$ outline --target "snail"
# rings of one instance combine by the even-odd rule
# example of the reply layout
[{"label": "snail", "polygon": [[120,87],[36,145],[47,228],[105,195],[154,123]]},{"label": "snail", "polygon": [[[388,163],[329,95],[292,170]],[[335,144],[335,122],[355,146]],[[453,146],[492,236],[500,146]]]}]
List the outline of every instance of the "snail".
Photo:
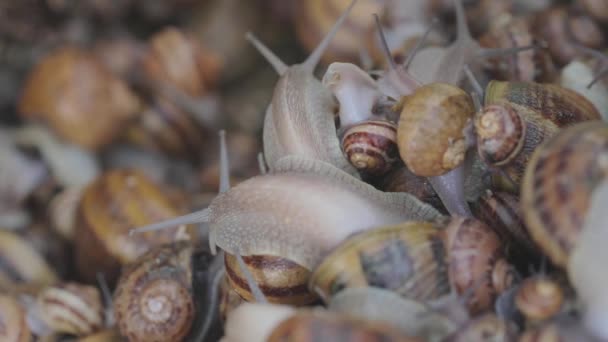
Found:
[{"label": "snail", "polygon": [[485,341],[513,341],[516,335],[514,326],[508,322],[501,319],[494,314],[490,313],[473,319],[458,331],[442,341],[449,342]]},{"label": "snail", "polygon": [[590,0],[577,0],[576,2],[582,5],[586,12],[586,13],[590,15],[602,23],[608,22],[608,5],[604,1]]},{"label": "snail", "polygon": [[219,291],[219,312],[221,321],[225,322],[228,316],[235,309],[240,305],[246,301],[235,291],[224,274],[221,281]]},{"label": "snail", "polygon": [[161,220],[179,214],[182,210],[178,202],[163,193],[164,187],[150,180],[142,171],[125,169],[116,169],[105,172],[83,190],[76,214],[76,226],[74,234],[76,267],[83,279],[92,282],[97,272],[103,272],[112,284],[117,277],[121,265],[131,262],[154,246],[174,241],[179,233],[177,227],[163,232],[158,232],[135,236],[127,235],[131,226]]},{"label": "snail", "polygon": [[409,342],[422,340],[405,335],[389,325],[378,322],[372,322],[354,318],[344,315],[321,310],[305,310],[297,311],[293,308],[274,304],[255,304],[245,303],[237,308],[228,318],[225,329],[225,335],[221,341],[231,342],[249,341],[253,342],[262,341],[280,341],[291,340],[314,341],[339,340],[392,341]]},{"label": "snail", "polygon": [[516,187],[520,184],[527,164],[530,160],[531,154],[539,144],[556,134],[562,128],[582,121],[599,120],[601,117],[594,105],[581,95],[569,89],[563,88],[557,85],[520,82],[507,82],[491,81],[486,88],[485,107],[475,115],[475,125],[477,140],[477,150],[480,157],[485,163],[493,167],[499,167]]},{"label": "snail", "polygon": [[[474,219],[454,218],[447,224],[411,221],[394,226],[387,226],[363,232],[353,236],[342,243],[325,258],[314,271],[309,285],[323,300],[328,301],[330,297],[345,288],[367,287],[369,286],[389,289],[404,297],[422,301],[437,299],[448,294],[452,286],[458,294],[462,294],[473,286],[475,289],[466,305],[473,315],[489,308],[497,294],[506,290],[515,281],[516,273],[503,257],[498,238],[495,233],[482,223]],[[483,285],[475,286],[479,281],[484,281]]]},{"label": "snail", "polygon": [[286,65],[258,40],[251,35],[247,37],[260,52],[271,64],[280,76],[274,91],[271,102],[266,112],[263,134],[265,159],[270,169],[275,169],[278,161],[283,157],[293,155],[311,159],[317,159],[328,163],[350,174],[358,177],[357,171],[346,159],[342,153],[338,139],[335,132],[334,117],[334,110],[335,104],[331,94],[312,74],[323,53],[332,39],[347,17],[357,1],[352,1],[347,10],[342,14],[328,34],[303,63],[290,66]]},{"label": "snail", "polygon": [[127,84],[112,74],[93,54],[78,48],[68,46],[55,51],[43,59],[31,72],[26,82],[19,104],[19,112],[28,120],[37,119],[47,123],[61,137],[75,144],[88,149],[97,150],[112,142],[127,123],[137,117],[142,105],[140,99],[128,88]]},{"label": "snail", "polygon": [[126,266],[119,280],[114,296],[114,310],[120,333],[131,341],[178,341],[184,338],[189,332],[195,317],[195,305],[192,284],[192,269],[191,260],[193,249],[189,242],[181,242],[176,244],[159,247],[143,255],[133,263]]},{"label": "snail", "polygon": [[0,294],[0,339],[4,341],[27,342],[31,341],[33,336],[27,322],[26,311],[16,299],[6,294]]},{"label": "snail", "polygon": [[564,300],[565,295],[561,285],[554,280],[544,276],[534,276],[526,279],[520,284],[515,297],[515,304],[520,313],[524,316],[528,325],[532,325],[541,321],[546,321],[560,313]]}]

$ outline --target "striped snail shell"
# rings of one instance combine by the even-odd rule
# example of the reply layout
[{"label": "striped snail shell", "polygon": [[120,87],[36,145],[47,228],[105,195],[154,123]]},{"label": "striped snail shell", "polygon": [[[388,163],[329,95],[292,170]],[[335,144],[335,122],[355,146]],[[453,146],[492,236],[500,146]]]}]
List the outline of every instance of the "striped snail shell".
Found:
[{"label": "striped snail shell", "polygon": [[605,180],[608,173],[608,127],[605,123],[596,121],[577,124],[562,131],[535,151],[527,167],[522,186],[521,204],[526,224],[533,239],[554,264],[566,268],[571,253],[576,245],[588,211],[591,204],[591,197],[598,184]]},{"label": "striped snail shell", "polygon": [[555,280],[541,276],[534,276],[524,280],[520,285],[515,296],[515,304],[520,313],[524,316],[529,323],[533,323],[548,320],[560,313],[564,299],[564,292],[560,285]]},{"label": "striped snail shell", "polygon": [[4,294],[0,294],[0,340],[4,341],[27,342],[32,341],[32,333],[28,325],[26,317],[26,311],[17,300],[9,295]]},{"label": "striped snail shell", "polygon": [[102,328],[104,321],[103,316],[104,312],[100,294],[97,288],[90,286],[73,283],[61,283],[44,289],[37,295],[37,304],[41,319],[55,332],[65,333],[80,336],[88,335]]},{"label": "striped snail shell", "polygon": [[221,321],[225,322],[230,313],[240,305],[246,302],[234,289],[230,283],[226,274],[225,273],[220,281],[219,290],[219,313]]},{"label": "striped snail shell", "polygon": [[114,310],[117,322],[122,335],[127,337],[131,341],[179,341],[189,333],[195,314],[194,305],[194,296],[192,290],[192,261],[193,247],[186,242],[182,242],[169,245],[161,246],[143,255],[133,263],[124,268],[114,295]]},{"label": "striped snail shell", "polygon": [[110,282],[116,281],[121,265],[131,262],[154,246],[172,242],[177,238],[178,228],[129,236],[129,230],[135,226],[160,220],[177,215],[181,210],[176,202],[164,193],[164,188],[147,177],[141,170],[117,169],[106,172],[84,189],[77,213],[75,235],[75,253],[77,270],[86,281],[93,282],[97,272],[103,272]]},{"label": "striped snail shell", "polygon": [[476,116],[474,121],[477,135],[477,148],[480,158],[491,166],[500,167],[516,185],[520,184],[527,164],[533,151],[544,141],[554,135],[562,128],[579,122],[591,120],[599,120],[601,116],[593,104],[576,92],[553,84],[543,84],[520,82],[509,82],[491,81],[486,88],[485,107]]},{"label": "striped snail shell", "polygon": [[393,122],[382,120],[371,120],[352,125],[346,129],[341,140],[342,148],[347,158],[356,169],[363,173],[373,175],[380,175],[387,172],[399,157],[397,143],[397,126]]},{"label": "striped snail shell", "polygon": [[446,252],[442,239],[442,231],[440,225],[429,222],[406,222],[399,225],[379,228],[357,234],[343,242],[324,259],[314,271],[310,280],[310,287],[325,301],[341,290],[347,288],[374,286],[394,291],[405,297],[423,301],[437,298],[450,292],[447,268]]},{"label": "striped snail shell", "polygon": [[[242,256],[245,264],[249,269],[252,274],[254,279],[269,302],[275,303],[295,305],[304,305],[312,303],[317,299],[316,296],[308,291],[307,285],[311,272],[305,268],[287,259],[275,256],[265,255]],[[248,301],[254,301],[254,297],[244,276],[235,256],[226,252],[225,261],[226,277],[232,288],[243,298]]]}]

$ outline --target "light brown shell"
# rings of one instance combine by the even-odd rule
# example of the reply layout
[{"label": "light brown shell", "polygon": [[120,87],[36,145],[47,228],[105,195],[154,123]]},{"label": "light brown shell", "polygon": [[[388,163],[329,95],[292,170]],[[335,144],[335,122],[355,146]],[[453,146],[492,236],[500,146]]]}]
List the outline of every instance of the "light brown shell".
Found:
[{"label": "light brown shell", "polygon": [[415,174],[428,177],[441,175],[457,167],[464,161],[466,146],[463,130],[468,121],[474,114],[474,107],[471,97],[463,90],[455,86],[443,83],[433,83],[418,88],[412,95],[406,96],[402,99],[402,106],[398,128],[398,143],[400,156],[410,170]]},{"label": "light brown shell", "polygon": [[110,283],[116,279],[121,265],[131,262],[154,246],[175,241],[178,232],[177,228],[129,236],[129,231],[134,227],[176,216],[182,212],[177,203],[165,194],[166,189],[149,179],[141,170],[115,169],[103,174],[85,189],[78,208],[75,234],[75,257],[77,269],[84,279],[94,283],[97,272],[103,272]]},{"label": "light brown shell", "polygon": [[608,173],[608,124],[598,121],[577,124],[562,131],[535,151],[527,167],[522,186],[521,204],[526,224],[533,239],[556,266],[566,267],[569,255],[576,243],[590,204],[591,195],[598,184],[605,180]]},{"label": "light brown shell", "polygon": [[344,288],[365,287],[371,286],[389,289],[405,297],[423,301],[437,298],[450,292],[447,270],[446,250],[443,243],[441,226],[435,223],[410,221],[399,225],[378,228],[355,235],[345,241],[329,254],[314,271],[311,277],[309,287],[325,301]]},{"label": "light brown shell", "polygon": [[192,246],[185,242],[159,247],[142,256],[133,263],[124,268],[114,295],[114,310],[120,333],[131,341],[179,341],[189,333],[194,317],[194,299],[192,291]]},{"label": "light brown shell", "polygon": [[219,310],[220,318],[222,322],[226,322],[227,318],[233,310],[241,304],[246,302],[233,288],[230,283],[225,273],[220,281],[219,288],[219,294],[220,298],[219,303]]},{"label": "light brown shell", "polygon": [[30,119],[38,119],[46,123],[61,137],[73,143],[89,149],[98,149],[112,142],[121,132],[125,125],[136,117],[141,109],[141,102],[131,91],[125,83],[114,75],[90,53],[77,48],[68,46],[55,51],[46,57],[33,69],[28,78],[19,105],[19,110],[24,117]]},{"label": "light brown shell", "polygon": [[[310,293],[307,286],[310,276],[310,271],[295,263],[283,258],[269,255],[253,255],[243,257],[243,261],[253,275],[253,278],[258,285],[269,302],[274,303],[294,305],[305,305],[313,302],[318,299],[314,294]],[[226,277],[234,291],[248,301],[255,301],[245,277],[236,259],[233,255],[225,253],[225,261]]]},{"label": "light brown shell", "polygon": [[88,335],[102,328],[104,321],[104,310],[100,294],[97,288],[90,286],[73,283],[64,283],[44,288],[37,296],[37,303],[41,318],[54,332],[65,333],[78,336],[83,336]]},{"label": "light brown shell", "polygon": [[0,294],[0,340],[10,342],[30,342],[33,337],[26,319],[26,312],[16,299],[8,295]]},{"label": "light brown shell", "polygon": [[545,277],[535,276],[524,280],[520,285],[515,296],[515,304],[517,308],[529,322],[536,322],[550,319],[559,313],[564,301],[564,292],[559,284],[555,281]]},{"label": "light brown shell", "polygon": [[345,131],[341,140],[342,148],[347,158],[354,167],[361,172],[372,175],[382,175],[388,171],[399,157],[397,145],[397,127],[394,123],[387,121],[376,120],[363,122],[352,126]]}]

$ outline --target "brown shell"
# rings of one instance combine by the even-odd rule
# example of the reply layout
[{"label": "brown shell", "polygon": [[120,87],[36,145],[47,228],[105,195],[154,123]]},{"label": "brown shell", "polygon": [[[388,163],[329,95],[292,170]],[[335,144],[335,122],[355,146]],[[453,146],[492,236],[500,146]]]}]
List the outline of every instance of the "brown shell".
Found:
[{"label": "brown shell", "polygon": [[321,341],[340,341],[397,342],[422,342],[422,339],[405,336],[394,328],[380,322],[373,322],[356,319],[330,312],[317,310],[318,311],[306,311],[300,312],[284,321],[279,324],[273,331],[266,341],[270,342],[289,341],[298,342]]},{"label": "brown shell", "polygon": [[[486,128],[478,133],[484,142],[500,144],[501,148],[494,151],[486,148],[479,155],[489,162],[501,168],[516,185],[520,184],[527,164],[533,152],[542,142],[556,134],[560,129],[583,121],[598,120],[602,118],[594,105],[583,96],[571,90],[552,84],[543,84],[524,82],[511,82],[491,81],[486,88],[485,104],[486,108],[490,105],[498,105],[510,109],[505,112],[490,111],[487,117],[479,116],[477,122],[483,120],[484,124],[478,126]],[[510,121],[514,128],[510,130],[503,124]],[[519,130],[518,115],[524,123]],[[520,136],[523,141],[514,142]],[[515,135],[502,134],[511,132]],[[486,140],[490,137],[497,140]]]},{"label": "brown shell", "polygon": [[474,122],[477,139],[477,148],[480,158],[487,164],[493,166],[499,166],[510,163],[516,155],[519,153],[524,142],[524,137],[526,133],[526,125],[524,120],[516,110],[507,102],[500,103],[486,106],[476,114]]},{"label": "brown shell", "polygon": [[[362,38],[371,42],[375,28],[373,17],[369,14],[374,13],[382,14],[386,1],[378,0],[359,2],[352,10],[343,26],[337,33],[324,55],[322,61],[327,64],[337,60],[342,61],[359,62]],[[295,27],[298,40],[309,51],[313,51],[329,31],[343,11],[350,5],[351,0],[312,0],[295,2]]]},{"label": "brown shell", "polygon": [[413,95],[405,96],[402,100],[402,106],[398,128],[398,143],[400,156],[410,170],[416,175],[429,177],[441,175],[459,166],[464,160],[466,149],[465,137],[463,131],[468,120],[472,118],[475,111],[472,99],[465,91],[453,85],[442,83],[433,83],[417,88]]},{"label": "brown shell", "polygon": [[33,337],[28,325],[25,310],[16,299],[8,295],[0,294],[0,340],[11,342],[31,342]]},{"label": "brown shell", "polygon": [[110,143],[121,133],[124,126],[138,115],[142,104],[124,82],[114,75],[90,53],[73,47],[64,47],[45,57],[33,70],[26,81],[24,91],[19,103],[19,110],[23,116],[29,119],[38,119],[44,121],[60,136],[73,143],[89,149],[97,149]]},{"label": "brown shell", "polygon": [[539,147],[535,152],[528,165],[522,186],[521,204],[526,224],[532,237],[552,262],[559,266],[566,267],[569,254],[575,245],[585,220],[585,216],[590,204],[590,199],[596,185],[605,180],[608,173],[608,125],[602,121],[581,123],[563,130],[556,136]]},{"label": "brown shell", "polygon": [[376,120],[361,123],[351,126],[345,131],[341,140],[341,144],[343,151],[350,162],[358,171],[373,175],[380,175],[387,172],[399,157],[397,145],[397,126],[393,122]]},{"label": "brown shell", "polygon": [[314,271],[308,285],[325,301],[344,288],[375,286],[391,290],[405,297],[423,301],[437,298],[448,293],[450,289],[447,271],[446,253],[441,236],[442,231],[438,225],[430,222],[414,222],[410,221],[399,225],[379,228],[357,234],[346,240],[328,255]]},{"label": "brown shell", "polygon": [[[252,274],[254,279],[270,303],[274,303],[294,305],[304,305],[309,304],[317,300],[317,297],[309,291],[307,286],[311,272],[303,267],[287,259],[279,257],[267,255],[255,255],[251,256],[242,256],[243,260]],[[234,255],[227,253],[225,255],[225,262],[226,276],[232,288],[242,297],[248,301],[255,301],[254,297],[250,290],[246,279]]]},{"label": "brown shell", "polygon": [[441,200],[426,177],[418,176],[414,174],[402,164],[400,164],[394,168],[382,177],[378,177],[376,185],[380,190],[387,192],[406,192],[411,194],[420,200],[431,205],[447,214],[447,210],[445,209]]},{"label": "brown shell", "polygon": [[503,247],[497,234],[493,232],[491,228],[476,219],[455,217],[450,222],[445,231],[445,240],[449,263],[449,275],[451,283],[456,292],[461,295],[468,291],[475,290],[466,305],[472,314],[477,314],[491,307],[498,294],[510,287],[515,280],[516,275],[513,268],[504,260]]},{"label": "brown shell", "polygon": [[76,283],[64,283],[53,286],[47,287],[38,294],[37,299],[38,308],[42,319],[54,332],[65,333],[78,336],[88,335],[102,328],[104,321],[104,310],[100,294],[97,288],[92,286],[83,285]]},{"label": "brown shell", "polygon": [[151,106],[144,111],[142,113],[138,120],[128,127],[125,133],[126,140],[147,149],[165,153],[170,156],[190,160],[194,162],[200,161],[203,157],[202,149],[205,147],[206,138],[210,135],[193,116],[188,112],[180,108],[173,103],[159,96]]},{"label": "brown shell", "polygon": [[606,38],[601,28],[591,17],[567,7],[563,6],[552,6],[552,7],[538,14],[534,20],[534,30],[540,38],[544,39],[548,44],[548,48],[554,59],[558,64],[563,65],[568,63],[579,54],[580,50],[577,48],[576,44],[585,46],[591,48],[599,49],[604,45]]},{"label": "brown shell", "polygon": [[179,229],[175,228],[140,234],[129,235],[130,230],[136,227],[178,216],[183,213],[176,202],[165,194],[165,189],[153,182],[141,171],[121,169],[109,171],[102,175],[85,189],[78,209],[75,236],[75,258],[78,271],[85,280],[94,283],[97,272],[103,272],[111,283],[117,278],[121,265],[131,262],[154,246],[175,241]]},{"label": "brown shell", "polygon": [[153,81],[160,85],[170,85],[193,97],[199,97],[213,87],[217,80],[222,66],[221,58],[207,50],[192,36],[174,27],[168,27],[152,36],[149,42],[149,49],[142,59],[142,68],[148,79]]},{"label": "brown shell", "polygon": [[504,192],[496,192],[488,191],[471,206],[474,216],[485,223],[496,232],[503,244],[506,253],[513,262],[522,270],[527,271],[530,264],[534,260],[540,260],[540,255],[535,244],[528,232],[523,220],[523,215],[518,198],[514,195]]},{"label": "brown shell", "polygon": [[515,296],[515,304],[517,308],[524,316],[528,320],[532,322],[550,319],[559,313],[564,301],[564,292],[558,283],[552,279],[536,276],[524,280],[519,287]]},{"label": "brown shell", "polygon": [[232,287],[228,278],[226,274],[224,274],[220,282],[219,289],[219,310],[220,318],[222,322],[226,322],[228,315],[237,307],[245,301]]},{"label": "brown shell", "polygon": [[156,248],[148,253],[143,255],[133,263],[124,268],[114,295],[114,311],[121,334],[131,341],[178,341],[185,337],[189,332],[195,315],[192,288],[192,246],[185,242],[181,242]]}]

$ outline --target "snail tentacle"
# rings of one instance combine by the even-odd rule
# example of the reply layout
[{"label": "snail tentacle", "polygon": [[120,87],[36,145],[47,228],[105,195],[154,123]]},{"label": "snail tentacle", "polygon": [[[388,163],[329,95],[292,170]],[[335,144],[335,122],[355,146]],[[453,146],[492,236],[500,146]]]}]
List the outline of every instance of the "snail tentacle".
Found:
[{"label": "snail tentacle", "polygon": [[279,75],[283,75],[286,71],[288,67],[284,62],[252,33],[247,31],[245,37],[256,49],[268,62],[275,70]]}]

